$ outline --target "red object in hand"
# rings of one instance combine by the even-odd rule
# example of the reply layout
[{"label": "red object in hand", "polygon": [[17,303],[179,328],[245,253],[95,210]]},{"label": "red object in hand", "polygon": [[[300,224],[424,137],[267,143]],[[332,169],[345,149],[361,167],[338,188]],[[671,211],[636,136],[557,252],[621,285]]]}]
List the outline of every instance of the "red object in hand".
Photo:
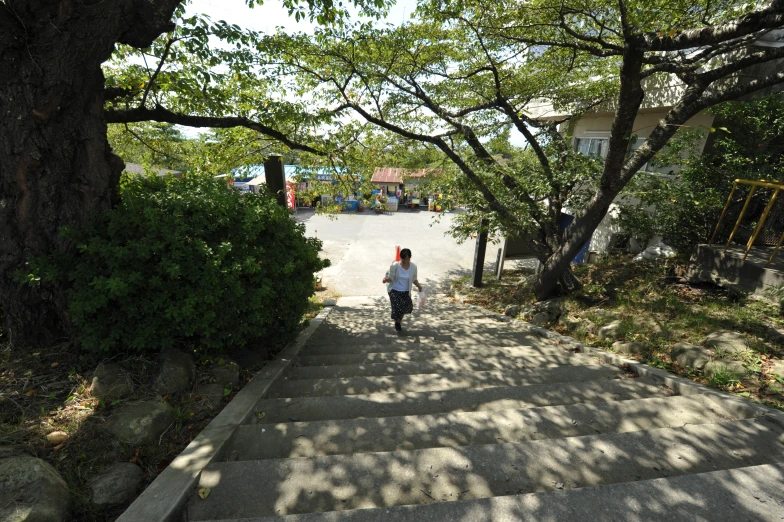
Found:
[{"label": "red object in hand", "polygon": [[396,261],[396,262],[401,260],[400,255],[400,253],[401,249],[399,245],[395,247],[396,252],[395,253],[395,257],[394,261]]}]

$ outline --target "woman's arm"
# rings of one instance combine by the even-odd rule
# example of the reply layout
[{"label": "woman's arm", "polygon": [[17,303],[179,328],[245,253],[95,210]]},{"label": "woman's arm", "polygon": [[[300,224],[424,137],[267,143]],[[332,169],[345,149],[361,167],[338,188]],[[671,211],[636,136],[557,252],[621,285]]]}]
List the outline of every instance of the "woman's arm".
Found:
[{"label": "woman's arm", "polygon": [[413,284],[417,287],[420,292],[422,291],[422,287],[420,283],[415,279],[413,282]]},{"label": "woman's arm", "polygon": [[392,282],[392,277],[394,269],[394,265],[395,264],[391,265],[386,277],[383,278],[382,283],[388,283]]}]

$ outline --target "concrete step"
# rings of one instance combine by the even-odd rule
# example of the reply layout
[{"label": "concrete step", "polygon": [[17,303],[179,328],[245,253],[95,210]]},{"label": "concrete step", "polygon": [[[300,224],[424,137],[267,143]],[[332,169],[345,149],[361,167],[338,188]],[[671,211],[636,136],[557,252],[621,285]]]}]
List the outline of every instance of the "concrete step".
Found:
[{"label": "concrete step", "polygon": [[313,344],[303,346],[300,352],[300,356],[313,356],[382,353],[417,352],[421,351],[450,352],[460,353],[469,352],[474,350],[478,353],[493,353],[501,355],[507,353],[525,355],[523,354],[536,355],[560,354],[574,349],[574,345],[560,344],[541,340],[535,343],[512,343],[504,345],[495,345],[491,342],[485,343],[467,343],[423,342],[399,340],[395,342],[373,342],[354,344]]},{"label": "concrete step", "polygon": [[474,329],[470,328],[450,328],[436,329],[427,327],[409,326],[403,325],[403,329],[400,333],[395,331],[390,320],[389,326],[362,330],[356,328],[350,329],[320,326],[318,335],[311,339],[306,345],[310,346],[317,345],[382,343],[421,342],[466,343],[478,344],[483,343],[496,344],[501,343],[505,345],[514,344],[527,344],[540,341],[541,337],[531,332],[507,328]]},{"label": "concrete step", "polygon": [[207,499],[194,498],[188,505],[188,520],[194,520],[263,516],[409,505],[555,490],[560,487],[569,489],[708,472],[784,461],[784,445],[779,441],[784,428],[766,417],[756,419],[624,433],[489,445],[291,459],[225,462],[208,465],[201,474],[199,487],[211,488]]},{"label": "concrete step", "polygon": [[567,365],[586,365],[597,364],[598,360],[590,356],[579,354],[569,353],[546,356],[541,355],[515,358],[503,357],[468,358],[462,359],[443,355],[436,359],[405,362],[393,362],[300,367],[297,365],[289,368],[286,373],[287,379],[314,379],[343,378],[365,376],[405,375],[436,373],[451,373],[500,370],[520,370],[536,368],[549,368]]},{"label": "concrete step", "polygon": [[[784,462],[680,476],[583,488],[470,500],[393,507],[283,516],[247,518],[244,522],[400,522],[423,521],[517,522],[525,520],[540,521],[581,522],[597,520],[622,520],[642,522],[747,521],[784,521]],[[225,519],[208,522],[229,522]]]},{"label": "concrete step", "polygon": [[701,424],[754,417],[758,413],[750,408],[740,412],[735,408],[731,411],[706,395],[694,395],[621,401],[602,404],[588,403],[536,408],[349,420],[246,425],[238,428],[225,455],[225,460],[273,459],[358,453],[385,452],[441,447],[455,447],[592,435],[603,433],[616,433],[676,427],[692,424]]},{"label": "concrete step", "polygon": [[502,386],[525,386],[537,384],[619,378],[623,373],[619,368],[608,365],[589,365],[584,366],[562,366],[551,368],[504,371],[500,370],[465,373],[406,375],[375,377],[357,377],[341,379],[311,379],[281,380],[275,383],[269,393],[270,398],[368,394],[377,392],[396,393],[435,391],[462,388],[482,388]]},{"label": "concrete step", "polygon": [[556,360],[568,361],[575,353],[559,349],[551,353],[543,354],[534,348],[522,347],[494,348],[485,348],[438,350],[418,350],[395,352],[373,352],[329,355],[305,355],[297,357],[293,364],[297,367],[352,365],[383,363],[397,363],[419,361],[434,361],[464,359],[494,359],[503,360],[508,359],[537,361],[544,357]]},{"label": "concrete step", "polygon": [[270,399],[259,400],[255,409],[259,414],[254,421],[258,423],[271,424],[290,422],[420,415],[455,412],[490,411],[582,403],[593,403],[668,396],[673,392],[667,388],[639,379],[610,379],[569,383],[544,384],[520,387],[498,387],[413,393],[380,393],[361,395],[348,395]]}]

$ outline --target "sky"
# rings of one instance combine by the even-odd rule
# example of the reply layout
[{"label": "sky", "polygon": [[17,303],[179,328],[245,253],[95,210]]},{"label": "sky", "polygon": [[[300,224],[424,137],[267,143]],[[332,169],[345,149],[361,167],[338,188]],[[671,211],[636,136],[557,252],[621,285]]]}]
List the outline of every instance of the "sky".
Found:
[{"label": "sky", "polygon": [[[209,15],[214,21],[221,20],[249,29],[266,32],[274,32],[277,27],[282,27],[291,32],[299,31],[310,32],[315,25],[307,21],[296,22],[293,17],[289,17],[287,11],[280,1],[268,0],[262,5],[252,9],[247,7],[244,0],[192,0],[187,10],[187,15],[202,13]],[[416,6],[416,0],[398,0],[396,4],[391,7],[389,15],[383,21],[398,25],[409,19]]]},{"label": "sky", "polygon": [[[186,15],[201,13],[208,14],[213,21],[224,20],[231,24],[261,32],[274,33],[277,27],[282,27],[289,32],[311,32],[316,25],[306,20],[297,23],[294,18],[289,16],[281,1],[268,0],[263,4],[252,9],[247,7],[244,0],[191,0],[187,10]],[[391,8],[386,18],[378,23],[389,23],[395,25],[399,25],[409,20],[416,7],[416,0],[398,0]],[[511,142],[517,146],[524,146],[524,139],[517,133],[512,133]],[[194,136],[199,133],[196,129],[182,128],[183,132],[189,136]]]}]

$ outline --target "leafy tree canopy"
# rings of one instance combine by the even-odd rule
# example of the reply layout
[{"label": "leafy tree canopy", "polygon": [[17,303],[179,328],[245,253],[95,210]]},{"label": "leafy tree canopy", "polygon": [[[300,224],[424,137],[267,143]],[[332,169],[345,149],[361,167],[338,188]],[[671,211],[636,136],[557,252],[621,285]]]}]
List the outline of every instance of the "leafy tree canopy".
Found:
[{"label": "leafy tree canopy", "polygon": [[[476,216],[492,216],[488,226],[528,239],[545,266],[537,292],[541,297],[553,292],[555,280],[568,270],[568,264],[599,223],[618,194],[691,116],[716,105],[784,81],[780,70],[745,83],[730,80],[743,69],[784,57],[784,48],[759,48],[753,44],[770,30],[784,26],[784,0],[763,3],[734,0],[715,1],[569,0],[494,1],[484,0],[433,0],[420,2],[414,21],[395,27],[346,20],[317,29],[313,34],[259,34],[201,17],[182,19],[177,31],[156,42],[148,52],[158,65],[147,67],[119,52],[116,71],[107,73],[121,95],[106,108],[109,122],[160,121],[199,126],[243,126],[318,157],[323,164],[367,165],[380,132],[392,134],[438,152],[455,167],[454,189],[474,191]],[[578,155],[569,144],[571,124],[588,111],[612,111],[615,115],[605,162]],[[640,147],[630,154],[634,120],[647,88],[671,86],[675,94],[669,111]],[[496,138],[513,128],[527,143],[526,151],[494,151]],[[580,214],[563,234],[559,225],[564,208]],[[547,105],[557,117],[541,119],[535,106]],[[233,48],[211,46],[210,35],[217,36]],[[460,224],[476,226],[476,218]]]}]

